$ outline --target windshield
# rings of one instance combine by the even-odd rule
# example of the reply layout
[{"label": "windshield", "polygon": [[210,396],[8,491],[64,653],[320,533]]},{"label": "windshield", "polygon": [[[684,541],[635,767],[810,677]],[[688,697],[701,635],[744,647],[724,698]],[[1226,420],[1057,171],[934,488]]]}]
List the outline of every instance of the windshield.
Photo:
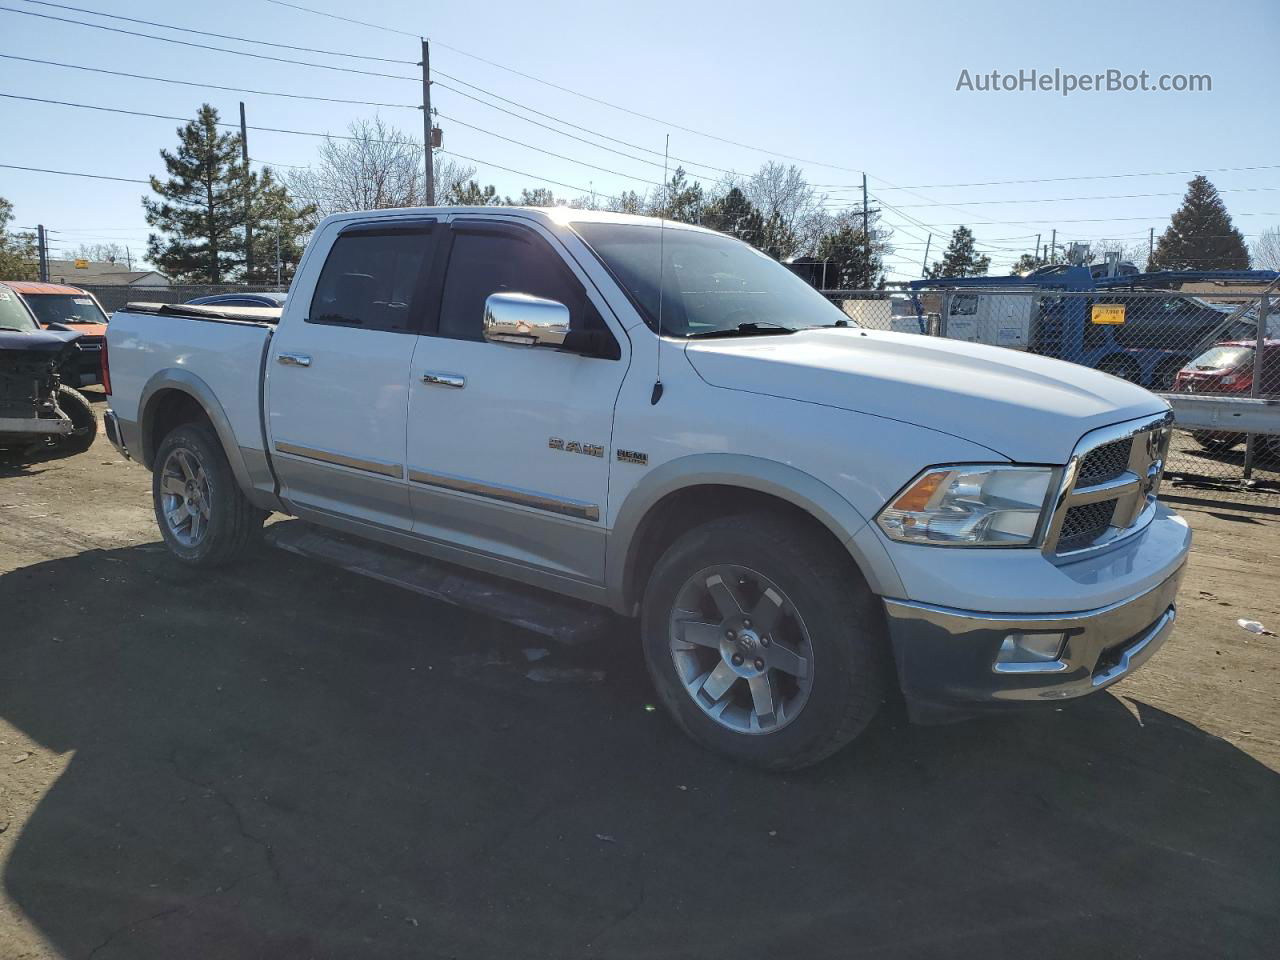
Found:
[{"label": "windshield", "polygon": [[30,313],[16,295],[10,290],[0,285],[0,330],[30,332],[38,329]]},{"label": "windshield", "polygon": [[1190,366],[1197,370],[1218,370],[1233,369],[1252,362],[1254,351],[1253,347],[1237,346],[1216,346],[1207,350],[1192,361]]},{"label": "windshield", "polygon": [[43,326],[53,323],[76,324],[107,324],[107,317],[92,298],[84,294],[29,294],[25,299]]},{"label": "windshield", "polygon": [[[775,333],[810,327],[855,324],[836,306],[777,262],[742,242],[722,235],[684,229],[661,229],[656,225],[581,222],[573,225],[633,299],[650,328],[656,330],[659,305],[658,274],[662,275],[662,333],[682,337],[722,333]],[[658,268],[660,247],[664,266]]]}]

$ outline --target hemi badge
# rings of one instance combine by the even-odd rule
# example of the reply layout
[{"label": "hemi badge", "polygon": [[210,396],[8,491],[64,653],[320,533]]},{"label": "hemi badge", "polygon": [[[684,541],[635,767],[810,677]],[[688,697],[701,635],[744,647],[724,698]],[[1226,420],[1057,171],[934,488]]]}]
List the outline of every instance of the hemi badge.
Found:
[{"label": "hemi badge", "polygon": [[648,461],[648,454],[646,453],[621,449],[616,450],[616,459],[620,462],[629,463],[639,465],[647,465]]}]

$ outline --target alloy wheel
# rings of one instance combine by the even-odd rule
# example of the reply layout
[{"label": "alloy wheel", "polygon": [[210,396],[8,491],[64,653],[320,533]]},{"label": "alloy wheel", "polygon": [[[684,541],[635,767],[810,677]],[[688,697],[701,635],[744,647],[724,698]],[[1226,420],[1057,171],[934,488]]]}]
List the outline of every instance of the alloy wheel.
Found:
[{"label": "alloy wheel", "polygon": [[179,448],[172,451],[163,464],[160,482],[163,515],[169,531],[178,542],[188,547],[198,545],[206,534],[211,514],[209,480],[204,468],[189,450]]},{"label": "alloy wheel", "polygon": [[669,647],[676,673],[689,697],[718,724],[737,733],[760,735],[775,732],[794,720],[806,704],[813,680],[813,649],[808,632],[794,604],[776,584],[755,570],[737,565],[718,565],[698,571],[679,589],[669,623]]}]

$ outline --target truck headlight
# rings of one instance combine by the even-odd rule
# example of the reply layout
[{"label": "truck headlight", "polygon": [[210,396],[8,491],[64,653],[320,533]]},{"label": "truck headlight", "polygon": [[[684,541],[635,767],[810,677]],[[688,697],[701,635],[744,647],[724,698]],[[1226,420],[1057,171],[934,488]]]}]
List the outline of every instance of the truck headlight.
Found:
[{"label": "truck headlight", "polygon": [[1046,507],[1054,472],[1053,468],[1000,465],[961,465],[930,468],[921,473],[880,512],[875,520],[887,536],[898,541],[936,545],[965,546],[1026,546],[1035,543],[1040,533],[1040,521]]}]

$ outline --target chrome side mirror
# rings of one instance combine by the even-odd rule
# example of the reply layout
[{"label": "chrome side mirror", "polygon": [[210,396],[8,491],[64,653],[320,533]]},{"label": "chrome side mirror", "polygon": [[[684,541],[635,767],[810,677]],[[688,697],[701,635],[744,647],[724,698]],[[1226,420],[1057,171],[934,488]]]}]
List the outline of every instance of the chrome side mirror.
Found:
[{"label": "chrome side mirror", "polygon": [[487,342],[521,346],[541,346],[562,347],[570,331],[570,312],[567,306],[557,301],[520,293],[495,293],[486,297],[483,324],[483,335]]}]

